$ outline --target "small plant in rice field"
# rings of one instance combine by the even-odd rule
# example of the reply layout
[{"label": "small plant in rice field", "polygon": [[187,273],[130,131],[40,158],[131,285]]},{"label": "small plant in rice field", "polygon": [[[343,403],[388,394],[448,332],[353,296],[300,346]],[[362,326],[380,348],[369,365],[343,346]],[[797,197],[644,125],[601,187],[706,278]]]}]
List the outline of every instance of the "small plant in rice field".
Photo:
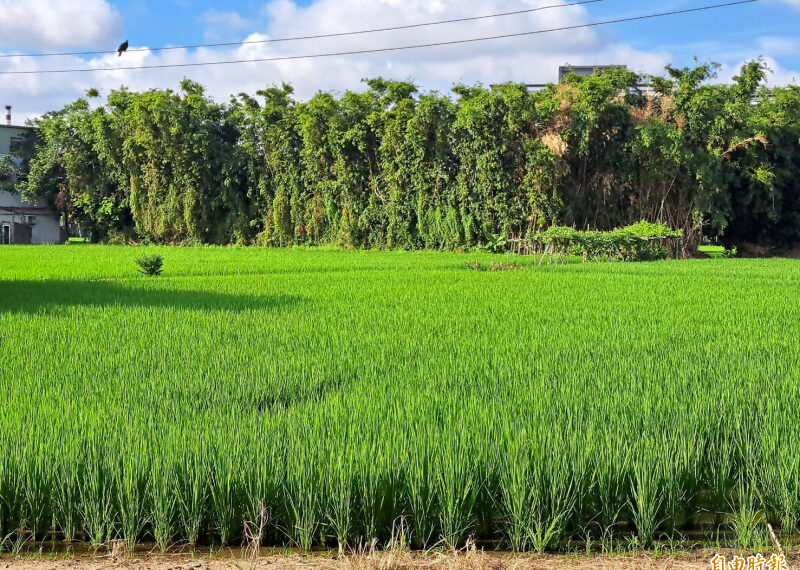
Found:
[{"label": "small plant in rice field", "polygon": [[135,262],[138,267],[141,274],[152,277],[161,275],[163,271],[163,257],[159,255],[154,254],[152,255],[146,255],[136,258]]}]

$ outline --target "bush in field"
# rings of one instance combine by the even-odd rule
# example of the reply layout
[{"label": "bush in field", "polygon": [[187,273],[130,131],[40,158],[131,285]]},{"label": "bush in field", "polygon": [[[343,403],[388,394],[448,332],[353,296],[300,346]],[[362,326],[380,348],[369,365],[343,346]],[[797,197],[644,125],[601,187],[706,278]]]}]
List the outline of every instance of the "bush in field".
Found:
[{"label": "bush in field", "polygon": [[163,271],[163,257],[154,253],[153,255],[147,255],[139,257],[135,261],[139,268],[139,272],[144,275],[153,277],[161,275]]}]

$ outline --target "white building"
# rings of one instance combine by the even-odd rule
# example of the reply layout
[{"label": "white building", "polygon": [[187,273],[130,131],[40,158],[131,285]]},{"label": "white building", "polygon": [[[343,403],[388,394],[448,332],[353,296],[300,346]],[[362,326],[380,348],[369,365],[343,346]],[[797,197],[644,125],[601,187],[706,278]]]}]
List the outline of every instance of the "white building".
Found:
[{"label": "white building", "polygon": [[[12,192],[0,190],[0,245],[7,244],[37,244],[62,243],[66,240],[60,226],[60,216],[43,203],[28,204],[23,202],[19,194]],[[14,157],[17,146],[21,144],[25,137],[31,134],[31,127],[10,126],[10,109],[6,107],[6,119],[9,123],[5,125],[0,125],[0,158],[7,156]]]},{"label": "white building", "polygon": [[0,244],[40,244],[63,243],[62,234],[59,217],[54,214],[46,205],[38,204],[24,204],[18,194],[0,191]]}]

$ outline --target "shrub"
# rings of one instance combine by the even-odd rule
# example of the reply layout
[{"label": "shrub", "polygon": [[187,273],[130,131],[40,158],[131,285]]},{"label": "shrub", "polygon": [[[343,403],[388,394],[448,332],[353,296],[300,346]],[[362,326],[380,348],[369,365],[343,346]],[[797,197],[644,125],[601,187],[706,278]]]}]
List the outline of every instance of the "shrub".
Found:
[{"label": "shrub", "polygon": [[489,233],[486,235],[487,243],[485,247],[487,251],[494,253],[499,253],[503,251],[506,247],[507,243],[506,237],[502,234],[493,234]]},{"label": "shrub", "polygon": [[680,250],[680,241],[683,237],[682,231],[674,231],[662,224],[643,222],[610,231],[580,231],[570,227],[555,226],[534,235],[533,242],[550,248],[552,252],[580,256],[585,260],[601,258],[623,261],[648,261],[666,259],[671,255],[671,250],[676,251]]},{"label": "shrub", "polygon": [[163,257],[159,255],[147,255],[137,258],[135,261],[139,268],[140,273],[147,276],[158,276],[162,274],[163,268]]},{"label": "shrub", "polygon": [[485,271],[487,267],[479,261],[477,260],[472,260],[466,263],[467,268],[476,271]]},{"label": "shrub", "polygon": [[130,236],[123,232],[116,229],[112,229],[108,231],[108,233],[105,242],[108,245],[131,245],[133,241]]}]

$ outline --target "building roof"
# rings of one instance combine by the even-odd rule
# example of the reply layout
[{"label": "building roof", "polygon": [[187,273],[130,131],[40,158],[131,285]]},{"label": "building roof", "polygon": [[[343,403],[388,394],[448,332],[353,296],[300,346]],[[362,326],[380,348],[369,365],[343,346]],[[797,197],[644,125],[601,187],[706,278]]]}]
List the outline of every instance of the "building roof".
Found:
[{"label": "building roof", "polygon": [[35,127],[24,125],[26,126],[18,125],[10,125],[0,124],[0,128],[10,129],[14,129],[29,130],[31,131],[35,130]]},{"label": "building roof", "polygon": [[623,65],[617,65],[613,64],[609,65],[566,65],[559,66],[559,81],[562,81],[567,74],[575,74],[581,76],[587,76],[592,75],[597,71],[605,71],[615,69],[627,69],[627,66]]},{"label": "building roof", "polygon": [[15,207],[0,206],[0,215],[4,214],[9,215],[24,215],[55,216],[54,212],[50,208],[39,206],[25,206],[21,207],[13,206]]}]

